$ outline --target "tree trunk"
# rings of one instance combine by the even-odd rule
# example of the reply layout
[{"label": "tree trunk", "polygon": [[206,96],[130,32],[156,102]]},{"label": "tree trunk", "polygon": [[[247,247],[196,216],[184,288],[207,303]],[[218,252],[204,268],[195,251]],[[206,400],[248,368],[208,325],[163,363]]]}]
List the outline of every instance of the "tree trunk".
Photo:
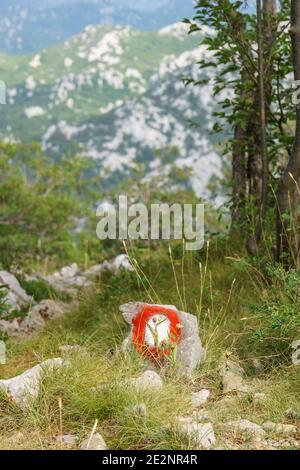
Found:
[{"label": "tree trunk", "polygon": [[[252,235],[248,238],[247,245],[248,252],[253,256],[257,254],[259,242],[260,242],[263,230],[263,223],[267,213],[268,193],[268,169],[267,132],[267,121],[266,112],[267,104],[271,98],[271,93],[272,89],[270,81],[266,82],[265,77],[271,73],[271,67],[273,66],[272,53],[275,33],[273,23],[273,19],[276,12],[276,4],[275,0],[263,0],[263,10],[261,0],[257,0],[257,32],[258,54],[258,69],[257,88],[254,92],[253,103],[254,112],[250,118],[248,127],[249,135],[248,160],[249,194],[258,213],[254,222],[255,227]],[[264,60],[264,49],[270,54],[270,59],[267,66]]]},{"label": "tree trunk", "polygon": [[237,223],[243,219],[245,204],[245,200],[247,188],[246,180],[245,151],[245,132],[243,129],[241,124],[236,124],[234,134],[232,149],[232,167],[233,189],[233,199],[232,222],[232,227],[234,227]]},{"label": "tree trunk", "polygon": [[[277,221],[277,259],[287,265],[295,265],[299,268],[299,224],[300,210],[299,206],[300,202],[300,106],[298,105],[296,111],[296,125],[294,143],[292,151],[287,167],[279,182],[277,197],[278,208]],[[293,66],[294,70],[294,80],[300,80],[300,0],[291,0],[291,28],[290,32],[291,36]],[[287,213],[291,218],[286,218]]]}]

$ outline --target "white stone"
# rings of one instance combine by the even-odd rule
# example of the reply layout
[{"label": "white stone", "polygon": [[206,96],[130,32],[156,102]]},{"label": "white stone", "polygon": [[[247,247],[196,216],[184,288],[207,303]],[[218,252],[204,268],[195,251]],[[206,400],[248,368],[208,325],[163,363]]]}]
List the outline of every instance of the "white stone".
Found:
[{"label": "white stone", "polygon": [[187,434],[190,437],[201,447],[205,449],[208,449],[213,446],[216,442],[216,440],[213,427],[211,423],[201,423],[193,422],[186,421],[188,422],[182,422],[179,427],[180,432]]},{"label": "white stone", "polygon": [[86,271],[85,271],[84,275],[88,277],[92,276],[95,276],[99,274],[103,271],[103,263],[97,265],[95,265],[91,267]]},{"label": "white stone", "polygon": [[43,374],[47,372],[52,371],[56,368],[62,366],[63,362],[62,358],[57,358],[53,359],[50,359],[43,362],[26,371],[22,374],[12,378],[4,380],[0,380],[0,386],[13,401],[23,409],[26,409],[29,404],[35,399],[37,398],[40,390],[40,384]]},{"label": "white stone", "polygon": [[45,114],[45,110],[39,106],[33,106],[24,109],[24,113],[28,119],[32,119],[33,118],[42,116]]},{"label": "white stone", "polygon": [[35,306],[29,311],[33,312],[34,311],[39,313],[45,320],[51,320],[56,319],[61,317],[66,313],[67,307],[63,302],[61,302],[49,299],[45,299]]},{"label": "white stone", "polygon": [[125,382],[128,383],[134,387],[138,392],[141,392],[151,390],[157,390],[162,388],[163,386],[163,382],[161,378],[156,372],[151,370],[147,370],[138,377],[133,379],[129,379],[129,380]]},{"label": "white stone", "polygon": [[295,425],[278,423],[274,423],[269,421],[262,424],[262,427],[265,431],[286,436],[292,436],[295,434],[297,434],[298,430],[296,426]]},{"label": "white stone", "polygon": [[11,307],[10,310],[20,310],[22,306],[28,305],[32,302],[32,298],[27,295],[25,291],[21,286],[18,280],[10,273],[6,271],[0,271],[0,285],[3,285],[7,286],[8,292],[6,297],[5,302]]},{"label": "white stone", "polygon": [[261,426],[257,425],[257,424],[245,419],[240,419],[242,420],[236,420],[225,423],[225,428],[234,433],[235,434],[239,434],[244,436],[245,437],[252,438],[258,440],[264,438],[266,433],[265,432]]},{"label": "white stone", "polygon": [[0,365],[5,365],[6,363],[6,345],[4,341],[0,340]]},{"label": "white stone", "polygon": [[76,295],[78,288],[87,287],[91,286],[92,284],[90,280],[89,281],[83,272],[82,274],[76,262],[68,266],[63,267],[60,271],[56,272],[52,275],[46,276],[38,275],[46,281],[58,291],[60,292],[64,292],[70,295]]},{"label": "white stone", "polygon": [[291,407],[284,412],[285,419],[286,418],[290,420],[300,420],[300,414],[295,411]]},{"label": "white stone", "polygon": [[80,271],[78,266],[77,263],[74,263],[69,266],[63,267],[60,272],[60,276],[70,278],[74,277],[79,274],[80,274]]},{"label": "white stone", "polygon": [[55,301],[50,299],[46,299],[37,304],[30,308],[27,314],[24,318],[19,319],[15,319],[11,321],[6,321],[4,320],[0,321],[0,330],[4,332],[9,336],[15,337],[22,335],[27,335],[40,330],[46,325],[46,321],[54,319],[59,318],[67,311],[67,306],[62,302]]},{"label": "white stone", "polygon": [[107,260],[100,264],[93,266],[83,273],[86,277],[90,277],[95,276],[106,270],[110,271],[114,273],[120,270],[120,269],[124,269],[128,271],[134,271],[134,270],[127,255],[125,254],[120,254],[110,261],[107,261]]},{"label": "white stone", "polygon": [[63,444],[63,445],[73,447],[77,444],[77,440],[78,440],[77,436],[72,434],[68,434],[66,435],[58,436],[56,437],[56,441]]},{"label": "white stone", "polygon": [[93,436],[83,441],[80,447],[80,450],[107,450],[107,446],[103,438],[100,433],[95,433]]},{"label": "white stone", "polygon": [[223,393],[233,392],[244,393],[249,393],[250,387],[245,383],[244,378],[245,373],[243,368],[234,360],[229,358],[231,354],[227,352],[224,356],[221,362],[219,369],[219,373],[222,383],[223,389]]},{"label": "white stone", "polygon": [[207,389],[203,389],[199,391],[192,394],[191,399],[191,404],[193,408],[198,408],[204,405],[207,401],[210,395],[210,391]]},{"label": "white stone", "polygon": [[127,255],[123,254],[120,254],[114,259],[113,264],[116,270],[118,270],[122,268],[129,271],[134,271],[134,270]]}]

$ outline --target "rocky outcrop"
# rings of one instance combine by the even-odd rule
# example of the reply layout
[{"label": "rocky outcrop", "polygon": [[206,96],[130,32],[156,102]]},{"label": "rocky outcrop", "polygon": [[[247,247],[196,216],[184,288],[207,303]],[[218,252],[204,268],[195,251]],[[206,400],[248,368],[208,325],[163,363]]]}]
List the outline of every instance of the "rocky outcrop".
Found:
[{"label": "rocky outcrop", "polygon": [[77,295],[77,290],[80,288],[87,287],[91,286],[91,283],[84,274],[78,267],[77,263],[73,263],[72,265],[64,267],[59,271],[47,276],[37,273],[36,277],[44,280],[52,286],[57,292],[64,293],[68,295],[73,296]]},{"label": "rocky outcrop", "polygon": [[[7,289],[5,301],[8,307],[7,314],[14,312],[27,312],[26,314],[10,319],[4,317],[0,321],[0,331],[12,337],[21,335],[30,334],[43,328],[48,320],[56,319],[60,317],[68,311],[68,304],[54,300],[48,299],[44,300],[36,305],[32,297],[28,296],[15,276],[6,271],[0,271],[0,285],[4,285]],[[70,265],[65,267],[51,275],[45,275],[38,273],[31,276],[25,275],[26,281],[37,281],[40,279],[46,282],[56,290],[56,292],[66,294],[72,298],[76,298],[80,288],[87,288],[93,285],[93,277],[105,270],[109,270],[115,273],[120,269],[133,270],[127,255],[121,254],[111,261],[106,261],[99,265],[92,267],[86,271],[82,271],[75,262]]]},{"label": "rocky outcrop", "polygon": [[0,285],[7,287],[7,293],[5,298],[5,302],[8,306],[8,313],[14,311],[19,311],[25,307],[29,306],[33,303],[33,299],[27,295],[25,291],[21,286],[19,282],[16,277],[12,274],[6,271],[0,271]]},{"label": "rocky outcrop", "polygon": [[11,321],[5,320],[0,320],[0,330],[9,336],[13,337],[30,334],[44,328],[46,321],[59,318],[68,311],[68,304],[61,302],[48,299],[42,301],[38,304],[31,307],[25,317],[16,318]]},{"label": "rocky outcrop", "polygon": [[50,275],[43,275],[40,273],[36,273],[31,279],[38,278],[42,279],[48,283],[58,292],[64,293],[73,297],[73,296],[77,295],[78,289],[90,287],[93,283],[91,279],[106,270],[116,273],[122,269],[129,271],[133,271],[133,268],[129,260],[128,256],[124,254],[120,254],[111,261],[105,261],[98,265],[93,266],[85,271],[81,270],[76,263],[64,267],[60,270]]},{"label": "rocky outcrop", "polygon": [[98,265],[96,265],[92,267],[83,274],[89,278],[98,275],[102,272],[106,270],[110,271],[114,273],[115,273],[121,269],[123,269],[129,271],[134,271],[134,269],[131,264],[128,256],[124,254],[120,254],[114,259],[110,261],[105,261],[102,263]]}]

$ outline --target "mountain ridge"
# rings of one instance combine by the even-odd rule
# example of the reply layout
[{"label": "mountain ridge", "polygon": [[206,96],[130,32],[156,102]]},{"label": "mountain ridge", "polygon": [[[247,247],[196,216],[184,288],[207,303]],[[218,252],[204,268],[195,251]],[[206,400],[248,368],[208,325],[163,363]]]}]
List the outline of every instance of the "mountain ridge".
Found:
[{"label": "mountain ridge", "polygon": [[152,2],[152,9],[145,2],[138,7],[136,3],[130,1],[102,0],[85,0],[70,1],[62,0],[58,2],[50,1],[39,2],[31,0],[16,0],[13,4],[6,0],[0,0],[0,6],[2,13],[0,20],[0,51],[5,52],[19,54],[31,53],[64,41],[83,30],[86,26],[98,24],[127,25],[134,27],[140,30],[157,30],[168,24],[180,21],[186,16],[193,17],[193,0],[186,1],[178,0],[169,0]]},{"label": "mountain ridge", "polygon": [[[187,24],[177,23],[163,28],[156,32],[142,32],[127,26],[87,26],[84,31],[58,46],[53,46],[38,53],[27,56],[0,56],[0,70],[6,70],[8,103],[0,117],[1,138],[24,142],[39,141],[45,151],[56,158],[63,153],[70,154],[76,152],[94,160],[95,172],[115,182],[123,175],[128,175],[137,164],[144,165],[146,174],[155,176],[158,170],[155,152],[164,148],[177,148],[173,163],[178,167],[193,168],[192,184],[199,195],[207,195],[207,187],[211,179],[221,174],[222,166],[215,141],[210,132],[213,125],[210,117],[215,105],[210,86],[201,87],[184,87],[181,76],[192,76],[196,79],[207,78],[207,72],[200,71],[197,62],[209,51],[198,43],[200,38],[187,35]],[[196,121],[199,127],[191,127],[189,121]]]}]

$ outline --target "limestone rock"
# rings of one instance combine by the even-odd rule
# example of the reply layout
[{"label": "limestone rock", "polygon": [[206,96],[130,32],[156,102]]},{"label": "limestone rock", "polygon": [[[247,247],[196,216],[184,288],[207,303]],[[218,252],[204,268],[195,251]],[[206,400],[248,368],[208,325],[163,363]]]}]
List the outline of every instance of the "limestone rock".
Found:
[{"label": "limestone rock", "polygon": [[202,423],[191,421],[188,418],[185,422],[183,419],[179,425],[179,431],[183,433],[188,435],[200,448],[208,449],[213,446],[216,442],[215,434],[213,427],[211,423]]},{"label": "limestone rock", "polygon": [[210,391],[206,389],[203,389],[199,391],[192,394],[191,399],[191,406],[194,408],[198,408],[204,405],[207,401],[210,395]]},{"label": "limestone rock", "polygon": [[247,438],[252,438],[256,440],[260,440],[265,437],[265,432],[261,426],[257,425],[257,424],[245,419],[241,419],[241,420],[230,421],[226,423],[225,424],[225,428],[235,434],[240,435]]},{"label": "limestone rock", "polygon": [[56,358],[54,359],[50,359],[43,362],[26,371],[22,374],[12,378],[4,380],[0,380],[0,387],[8,396],[8,397],[23,409],[26,409],[32,400],[36,399],[40,390],[40,384],[43,374],[47,372],[52,371],[56,368],[62,366],[63,362],[61,358]]},{"label": "limestone rock", "polygon": [[297,433],[297,428],[295,425],[278,423],[268,422],[262,423],[262,427],[265,431],[270,432],[276,434],[287,436],[292,436]]},{"label": "limestone rock", "polygon": [[179,344],[177,352],[177,359],[180,366],[181,371],[185,374],[190,375],[196,368],[205,358],[205,351],[203,347],[199,335],[198,319],[192,314],[181,311],[179,311],[179,314],[182,327],[182,334],[181,341]]},{"label": "limestone rock", "polygon": [[107,447],[105,442],[103,438],[100,433],[95,433],[93,436],[83,441],[80,447],[80,450],[107,450]]},{"label": "limestone rock", "polygon": [[38,309],[32,309],[27,313],[26,317],[19,321],[19,327],[18,334],[29,334],[35,331],[41,330],[45,327],[45,323],[46,323],[44,319],[39,312]]},{"label": "limestone rock", "polygon": [[49,299],[46,299],[41,301],[38,305],[34,306],[30,311],[33,312],[33,311],[37,312],[46,320],[51,320],[56,319],[61,317],[65,314],[67,309],[66,305],[62,302]]},{"label": "limestone rock", "polygon": [[66,278],[73,278],[80,274],[80,271],[78,266],[77,263],[74,263],[69,266],[63,267],[59,273],[61,277]]},{"label": "limestone rock", "polygon": [[77,264],[74,263],[69,266],[64,267],[59,271],[58,271],[53,274],[46,276],[39,274],[35,274],[39,277],[43,279],[51,285],[55,289],[59,292],[63,292],[72,296],[77,294],[77,289],[84,287],[88,287],[92,285],[90,280],[88,280],[84,273],[81,272]]},{"label": "limestone rock", "polygon": [[7,334],[9,336],[15,337],[20,335],[24,335],[33,333],[33,332],[41,330],[45,325],[47,320],[50,320],[60,318],[67,310],[66,304],[62,302],[56,301],[49,299],[47,299],[42,301],[38,304],[30,308],[27,314],[24,318],[20,318],[9,321],[4,320],[0,321],[0,330]]},{"label": "limestone rock", "polygon": [[5,301],[9,307],[9,311],[20,311],[22,307],[29,305],[33,302],[32,298],[26,294],[25,290],[21,286],[19,282],[15,276],[10,273],[6,271],[0,271],[0,285],[4,285],[7,286],[7,293]]},{"label": "limestone rock", "polygon": [[64,446],[69,447],[74,447],[77,443],[77,436],[72,434],[65,434],[67,435],[58,436],[56,437],[56,441],[63,444]]},{"label": "limestone rock", "polygon": [[4,341],[0,340],[0,365],[5,365],[6,363],[6,345]]},{"label": "limestone rock", "polygon": [[[190,375],[199,364],[204,360],[205,354],[199,335],[197,318],[192,314],[177,310],[175,306],[166,305],[162,305],[162,307],[166,307],[170,309],[174,309],[179,314],[181,329],[181,339],[177,347],[177,360],[180,370],[183,374]],[[139,302],[129,302],[131,303],[124,304],[119,307],[121,313],[124,319],[131,327],[128,337],[124,341],[122,347],[123,351],[132,344],[132,321],[135,316],[146,304]]]},{"label": "limestone rock", "polygon": [[103,263],[93,266],[83,273],[87,278],[91,277],[96,276],[100,274],[102,272],[106,270],[110,271],[114,273],[115,273],[121,269],[123,269],[129,271],[134,271],[134,270],[127,255],[125,254],[121,254],[117,256],[113,260],[109,261],[104,261]]},{"label": "limestone rock", "polygon": [[244,393],[249,393],[250,387],[245,383],[244,378],[245,373],[243,368],[234,360],[230,358],[230,353],[225,353],[220,365],[219,369],[219,373],[222,383],[223,393],[233,392]]},{"label": "limestone rock", "polygon": [[8,320],[0,320],[0,330],[8,336],[15,337],[13,336],[18,336],[20,333],[20,329],[18,320],[15,317],[14,319],[10,321]]},{"label": "limestone rock", "polygon": [[163,386],[163,382],[161,378],[156,372],[151,370],[147,370],[138,377],[132,379],[126,380],[125,384],[131,385],[132,386],[139,392],[141,392],[151,390],[158,390],[162,388]]},{"label": "limestone rock", "polygon": [[114,258],[113,265],[116,270],[124,269],[128,271],[134,271],[134,270],[127,255],[123,254],[119,254],[115,259]]}]

